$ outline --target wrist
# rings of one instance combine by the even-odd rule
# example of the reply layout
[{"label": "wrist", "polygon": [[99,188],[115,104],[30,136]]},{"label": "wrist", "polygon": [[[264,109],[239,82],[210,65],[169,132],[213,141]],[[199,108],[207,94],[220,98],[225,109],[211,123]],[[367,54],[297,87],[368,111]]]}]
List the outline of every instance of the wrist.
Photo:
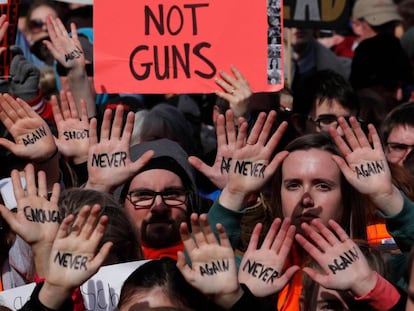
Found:
[{"label": "wrist", "polygon": [[218,294],[213,296],[213,302],[217,305],[221,307],[226,310],[230,309],[243,295],[243,291],[240,285],[239,285],[235,291],[230,293],[222,294]]},{"label": "wrist", "polygon": [[47,308],[55,310],[59,310],[64,304],[66,300],[70,298],[72,293],[75,288],[71,287],[67,287],[51,284],[46,279],[39,293],[39,302]]},{"label": "wrist", "polygon": [[86,156],[77,156],[73,157],[73,159],[72,160],[75,165],[80,165],[78,164],[86,163],[88,159],[88,155],[84,155]]},{"label": "wrist", "polygon": [[112,188],[110,186],[102,184],[91,182],[88,178],[88,180],[86,183],[84,188],[86,189],[90,189],[102,192],[110,193]]},{"label": "wrist", "polygon": [[367,295],[371,290],[375,287],[378,280],[378,276],[376,272],[372,270],[370,270],[368,274],[364,276],[353,285],[351,289],[353,295],[359,297]]},{"label": "wrist", "polygon": [[245,199],[247,195],[246,193],[235,190],[236,189],[233,190],[226,186],[223,190],[219,197],[218,201],[220,204],[228,209],[232,210],[239,211],[243,208],[245,200]]},{"label": "wrist", "polygon": [[404,199],[399,190],[393,184],[391,189],[384,193],[376,195],[371,195],[370,198],[374,203],[385,215],[389,216],[393,216],[397,214],[401,211],[403,207],[403,203]]}]

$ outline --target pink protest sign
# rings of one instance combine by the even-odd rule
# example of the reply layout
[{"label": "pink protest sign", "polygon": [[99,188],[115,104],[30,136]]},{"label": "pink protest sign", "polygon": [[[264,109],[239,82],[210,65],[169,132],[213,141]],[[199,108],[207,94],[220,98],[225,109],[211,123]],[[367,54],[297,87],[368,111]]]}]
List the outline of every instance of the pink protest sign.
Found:
[{"label": "pink protest sign", "polygon": [[[264,91],[278,91],[282,86],[283,80],[281,55],[280,22],[279,24],[279,39],[270,41],[268,37],[269,29],[267,0],[259,0],[252,2],[248,0],[182,0],[178,1],[168,0],[155,1],[147,0],[122,0],[116,1],[96,1],[94,5],[94,23],[95,84],[96,90],[111,93],[210,93],[219,88],[214,81],[220,70],[230,72],[230,66],[235,65],[247,79],[255,92]],[[277,61],[268,61],[269,51],[273,45],[278,52],[272,51]],[[269,79],[271,74],[278,78]]]}]

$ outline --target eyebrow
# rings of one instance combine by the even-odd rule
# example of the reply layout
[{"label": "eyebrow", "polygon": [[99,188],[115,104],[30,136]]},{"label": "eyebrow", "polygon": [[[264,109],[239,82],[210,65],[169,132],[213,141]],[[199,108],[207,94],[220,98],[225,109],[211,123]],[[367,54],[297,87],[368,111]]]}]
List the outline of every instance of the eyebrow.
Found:
[{"label": "eyebrow", "polygon": [[[312,181],[313,185],[314,184],[323,182],[331,185],[335,185],[339,184],[330,179],[320,178],[316,178],[312,179]],[[302,180],[304,179],[298,178],[293,178],[291,179],[282,179],[283,183],[288,183],[293,182],[302,183]]]},{"label": "eyebrow", "polygon": [[145,188],[137,188],[129,190],[129,192],[142,191],[160,192],[162,192],[170,190],[184,190],[186,189],[182,186],[183,187],[177,186],[170,186],[172,187],[167,187],[159,191],[153,190],[155,189]]}]

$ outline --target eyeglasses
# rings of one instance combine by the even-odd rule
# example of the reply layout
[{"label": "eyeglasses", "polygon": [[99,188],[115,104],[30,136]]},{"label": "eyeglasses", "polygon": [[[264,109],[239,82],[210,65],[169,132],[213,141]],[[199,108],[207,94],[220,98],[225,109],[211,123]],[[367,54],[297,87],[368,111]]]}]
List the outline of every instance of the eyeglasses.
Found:
[{"label": "eyeglasses", "polygon": [[39,19],[33,19],[35,20],[30,20],[28,23],[28,27],[31,32],[34,33],[38,33],[42,31],[46,23],[43,21]]},{"label": "eyeglasses", "polygon": [[161,196],[163,202],[166,206],[173,207],[179,206],[184,204],[187,202],[188,192],[184,189],[170,189],[159,192],[154,191],[144,189],[146,190],[134,190],[130,191],[127,195],[127,199],[134,205],[136,209],[146,208],[150,208],[154,203],[157,196]]},{"label": "eyeglasses", "polygon": [[393,153],[397,155],[403,155],[408,151],[406,150],[410,149],[412,150],[414,147],[414,145],[410,145],[399,143],[393,142],[389,142],[386,144],[390,153]]},{"label": "eyeglasses", "polygon": [[[333,114],[320,114],[316,120],[313,120],[309,115],[308,119],[313,122],[322,130],[327,130],[331,127],[335,127],[335,129],[338,125],[338,119],[340,116],[337,116]],[[351,116],[341,116],[345,119],[348,124]],[[361,123],[363,121],[359,120],[357,120]]]},{"label": "eyeglasses", "polygon": [[[68,69],[58,62],[56,65],[56,72],[57,72],[59,76],[64,77],[68,75]],[[85,69],[88,77],[92,77],[94,76],[94,72],[93,63],[86,63],[85,65]]]}]

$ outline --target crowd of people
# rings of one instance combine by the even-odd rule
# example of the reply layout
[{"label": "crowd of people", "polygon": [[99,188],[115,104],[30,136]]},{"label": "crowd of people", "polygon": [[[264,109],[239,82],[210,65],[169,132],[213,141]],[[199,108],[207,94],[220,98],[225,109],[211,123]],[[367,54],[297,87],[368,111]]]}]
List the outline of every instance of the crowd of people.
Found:
[{"label": "crowd of people", "polygon": [[[414,16],[414,0],[354,0],[348,31],[331,31],[331,36],[322,38],[315,29],[284,29],[284,38],[289,38],[293,53],[284,55],[285,68],[292,68],[283,90],[277,93],[254,93],[237,65],[218,72],[216,94],[103,94],[93,88],[93,37],[91,5],[57,5],[54,1],[34,0],[22,15],[10,65],[10,78],[0,84],[0,162],[0,239],[1,291],[36,282],[36,287],[22,310],[87,310],[79,288],[103,266],[146,259],[123,283],[118,302],[118,310],[284,310],[295,311],[340,310],[414,310],[414,95],[412,20]],[[10,24],[4,14],[0,19],[0,37],[4,37]]]}]

